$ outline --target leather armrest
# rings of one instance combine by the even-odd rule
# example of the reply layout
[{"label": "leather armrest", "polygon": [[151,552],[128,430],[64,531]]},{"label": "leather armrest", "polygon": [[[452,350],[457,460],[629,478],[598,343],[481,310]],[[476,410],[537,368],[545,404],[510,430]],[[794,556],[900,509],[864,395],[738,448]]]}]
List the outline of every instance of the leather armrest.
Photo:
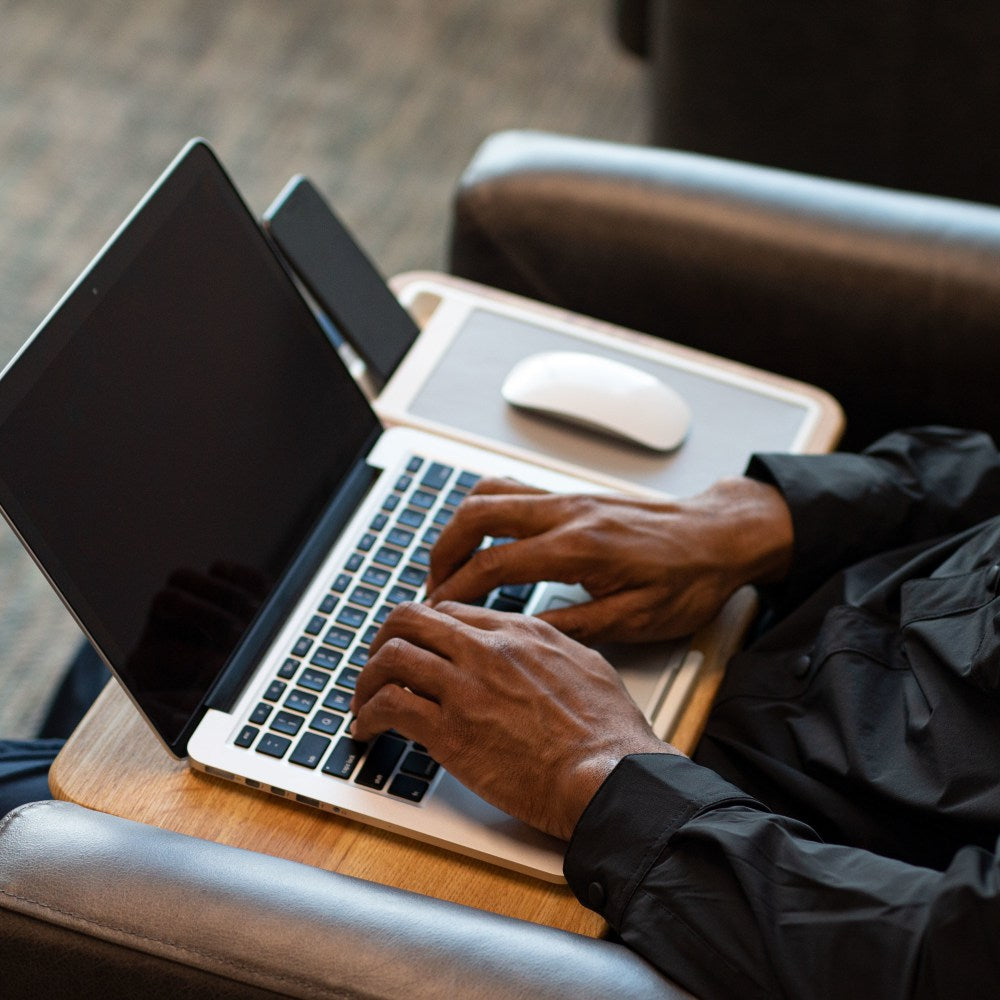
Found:
[{"label": "leather armrest", "polygon": [[810,382],[830,391],[843,404],[848,420],[847,446],[866,444],[880,432],[902,426],[934,422],[979,427],[1000,435],[1000,396],[992,387],[1000,322],[1000,209],[830,180],[692,154],[529,132],[506,132],[488,138],[466,170],[455,197],[450,259],[452,273]]},{"label": "leather armrest", "polygon": [[16,809],[0,823],[0,934],[4,944],[4,996],[130,996],[335,996],[415,1000],[451,996],[492,998],[602,998],[615,995],[660,999],[686,996],[625,947],[494,915],[97,813],[66,802],[41,802]]}]

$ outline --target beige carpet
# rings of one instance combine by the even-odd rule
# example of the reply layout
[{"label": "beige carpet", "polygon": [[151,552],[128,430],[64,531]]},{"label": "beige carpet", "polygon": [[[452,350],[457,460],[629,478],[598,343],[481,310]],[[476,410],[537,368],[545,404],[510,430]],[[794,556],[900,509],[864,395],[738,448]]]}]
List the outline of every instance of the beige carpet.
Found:
[{"label": "beige carpet", "polygon": [[[8,359],[188,137],[198,134],[211,140],[255,211],[263,209],[290,174],[301,170],[317,180],[386,274],[442,265],[451,190],[462,168],[484,136],[505,127],[529,127],[638,142],[645,134],[642,67],[616,47],[610,26],[610,0],[264,0],[0,0],[0,362]],[[77,629],[5,526],[0,539],[0,737],[33,733],[66,658],[77,641]]]}]

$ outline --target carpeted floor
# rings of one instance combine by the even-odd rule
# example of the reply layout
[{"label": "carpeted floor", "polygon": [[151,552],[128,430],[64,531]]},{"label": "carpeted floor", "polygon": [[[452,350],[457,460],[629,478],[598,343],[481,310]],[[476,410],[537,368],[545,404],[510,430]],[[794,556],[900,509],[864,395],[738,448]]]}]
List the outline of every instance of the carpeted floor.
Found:
[{"label": "carpeted floor", "polygon": [[[609,0],[364,0],[0,0],[0,362],[6,362],[185,141],[200,134],[212,141],[254,210],[262,210],[292,172],[306,172],[326,192],[385,273],[442,265],[451,189],[481,139],[502,127],[530,127],[639,143],[645,136],[642,66],[617,47],[610,27]],[[75,626],[5,526],[0,533],[0,737],[33,734],[67,656],[79,639]]]}]

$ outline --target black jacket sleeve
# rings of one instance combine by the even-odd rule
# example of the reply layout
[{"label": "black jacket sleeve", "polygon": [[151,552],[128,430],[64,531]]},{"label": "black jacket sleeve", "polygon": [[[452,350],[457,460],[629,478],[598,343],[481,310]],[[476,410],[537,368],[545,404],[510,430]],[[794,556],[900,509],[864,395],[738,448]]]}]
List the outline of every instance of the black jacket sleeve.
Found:
[{"label": "black jacket sleeve", "polygon": [[987,434],[940,427],[930,427],[887,435],[861,454],[839,453],[812,455],[771,454],[754,456],[746,472],[749,476],[773,483],[782,492],[792,512],[795,541],[792,570],[781,589],[803,598],[819,583],[837,571],[873,555],[962,530],[1000,514],[1000,453]]},{"label": "black jacket sleeve", "polygon": [[707,769],[675,754],[625,757],[594,798],[576,827],[564,869],[579,900],[602,914],[628,945],[704,1000],[735,997],[842,998],[884,1000],[994,995],[1000,974],[1000,859],[994,854],[972,847],[960,850],[944,873],[915,867],[854,848],[824,844],[808,826],[771,812]]}]

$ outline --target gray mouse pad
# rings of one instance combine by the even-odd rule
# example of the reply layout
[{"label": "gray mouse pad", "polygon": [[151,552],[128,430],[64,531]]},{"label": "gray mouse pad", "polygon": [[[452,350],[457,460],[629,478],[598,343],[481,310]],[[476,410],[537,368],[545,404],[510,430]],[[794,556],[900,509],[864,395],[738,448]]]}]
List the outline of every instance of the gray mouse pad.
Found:
[{"label": "gray mouse pad", "polygon": [[[753,452],[793,450],[811,410],[806,402],[774,395],[765,387],[730,380],[728,376],[641,357],[510,317],[479,309],[473,310],[407,409],[414,415],[588,468],[653,489],[681,496],[698,492],[725,476],[741,474]],[[692,409],[692,426],[686,441],[674,452],[662,455],[628,443],[513,408],[501,397],[502,382],[515,363],[530,354],[550,350],[582,350],[617,359],[654,374],[681,394]]]}]

